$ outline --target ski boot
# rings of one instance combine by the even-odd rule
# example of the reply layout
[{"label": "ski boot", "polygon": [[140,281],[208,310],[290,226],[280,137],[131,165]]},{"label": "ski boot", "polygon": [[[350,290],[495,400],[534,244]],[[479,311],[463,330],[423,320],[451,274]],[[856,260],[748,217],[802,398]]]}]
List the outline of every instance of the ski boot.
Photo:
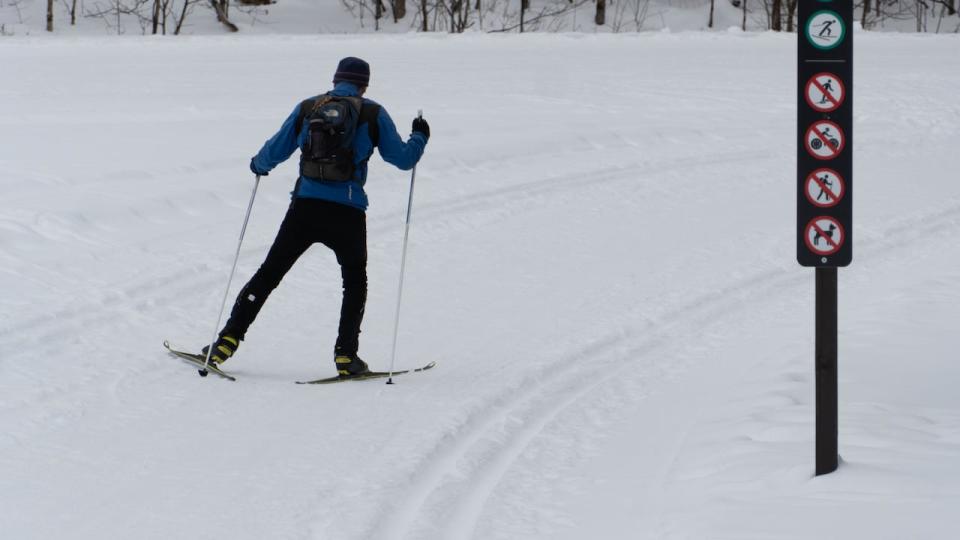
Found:
[{"label": "ski boot", "polygon": [[370,371],[367,364],[363,360],[358,357],[356,353],[349,354],[337,351],[335,354],[335,362],[340,378],[351,378],[363,375]]},{"label": "ski boot", "polygon": [[[213,351],[210,355],[210,363],[216,366],[222,364],[234,354],[239,346],[239,340],[231,335],[225,333],[220,336],[214,346]],[[206,357],[211,346],[205,346],[202,350],[203,357]]]}]

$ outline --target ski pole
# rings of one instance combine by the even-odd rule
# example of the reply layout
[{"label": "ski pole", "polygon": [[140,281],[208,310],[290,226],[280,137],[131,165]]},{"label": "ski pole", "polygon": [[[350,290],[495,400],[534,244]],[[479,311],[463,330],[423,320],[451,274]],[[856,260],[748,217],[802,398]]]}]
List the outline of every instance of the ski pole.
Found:
[{"label": "ski pole", "polygon": [[214,331],[213,337],[209,345],[203,368],[197,371],[202,377],[206,377],[208,373],[207,368],[209,364],[213,348],[218,338],[218,334],[225,308],[229,295],[230,288],[238,263],[240,252],[248,222],[250,217],[260,179],[260,175],[256,175],[255,183],[250,198],[241,230],[235,257],[230,275],[228,279],[224,296]]},{"label": "ski pole", "polygon": [[[413,197],[416,172],[416,164],[412,170],[404,234],[402,248],[402,253],[398,292],[395,321],[395,328],[394,333],[390,367],[388,380],[386,384],[393,384],[392,377],[394,371],[397,346],[400,314],[404,277],[408,239],[411,220]],[[418,110],[418,118],[422,118],[422,110]]]}]

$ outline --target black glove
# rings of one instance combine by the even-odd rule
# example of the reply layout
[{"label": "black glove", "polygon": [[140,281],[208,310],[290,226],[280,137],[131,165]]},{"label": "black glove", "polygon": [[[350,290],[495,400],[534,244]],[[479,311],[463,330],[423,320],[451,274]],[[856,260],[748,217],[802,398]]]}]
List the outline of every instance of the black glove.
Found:
[{"label": "black glove", "polygon": [[253,173],[254,174],[258,176],[268,176],[269,173],[258,170],[255,164],[254,158],[251,158],[250,165],[250,169]]},{"label": "black glove", "polygon": [[428,140],[430,137],[430,129],[429,125],[426,120],[421,117],[418,117],[413,120],[412,127],[412,131],[422,133]]}]

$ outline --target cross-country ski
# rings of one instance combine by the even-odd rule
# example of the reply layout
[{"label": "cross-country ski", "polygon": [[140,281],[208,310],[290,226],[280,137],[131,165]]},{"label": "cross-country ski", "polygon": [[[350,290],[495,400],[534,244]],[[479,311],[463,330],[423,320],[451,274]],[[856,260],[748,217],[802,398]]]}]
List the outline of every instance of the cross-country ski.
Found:
[{"label": "cross-country ski", "polygon": [[387,378],[404,374],[421,372],[432,369],[436,366],[436,362],[431,362],[421,367],[408,370],[403,370],[391,372],[371,371],[362,374],[350,376],[339,375],[337,376],[318,379],[305,381],[297,381],[297,384],[328,384],[353,381],[361,381],[365,380]]},{"label": "cross-country ski", "polygon": [[200,372],[209,371],[219,376],[232,381],[236,381],[235,377],[219,369],[216,364],[207,363],[207,357],[205,354],[191,353],[176,349],[171,346],[168,341],[164,341],[163,346],[173,355],[183,360],[197,368]]}]

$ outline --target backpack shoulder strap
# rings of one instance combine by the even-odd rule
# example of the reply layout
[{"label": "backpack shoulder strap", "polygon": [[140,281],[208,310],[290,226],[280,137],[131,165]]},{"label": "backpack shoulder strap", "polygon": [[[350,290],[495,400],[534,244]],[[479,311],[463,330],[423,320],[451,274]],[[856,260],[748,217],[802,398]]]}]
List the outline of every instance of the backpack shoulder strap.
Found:
[{"label": "backpack shoulder strap", "polygon": [[302,125],[305,119],[313,110],[317,100],[312,97],[301,102],[299,108],[295,125],[295,134],[298,138],[302,129]]},{"label": "backpack shoulder strap", "polygon": [[380,110],[380,105],[370,102],[364,102],[361,108],[359,118],[359,123],[367,123],[369,135],[374,148],[378,147],[379,141],[379,130],[378,117]]}]

